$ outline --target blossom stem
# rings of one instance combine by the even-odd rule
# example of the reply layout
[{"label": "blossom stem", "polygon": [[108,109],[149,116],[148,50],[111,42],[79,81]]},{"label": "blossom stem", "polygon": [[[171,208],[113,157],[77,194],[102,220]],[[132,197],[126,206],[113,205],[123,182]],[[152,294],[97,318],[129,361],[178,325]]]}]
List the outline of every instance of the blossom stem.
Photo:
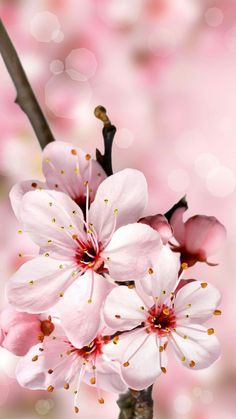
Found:
[{"label": "blossom stem", "polygon": [[54,141],[53,135],[45,117],[28,80],[15,48],[7,32],[1,19],[0,20],[0,52],[9,74],[15,86],[17,94],[15,101],[27,116],[35,133],[41,147],[43,148],[50,142]]},{"label": "blossom stem", "polygon": [[153,410],[152,389],[152,385],[146,389],[141,391],[136,391],[130,390],[126,393],[121,395],[118,400],[117,403],[120,408],[120,412],[119,419],[153,419]]},{"label": "blossom stem", "polygon": [[102,121],[104,125],[102,133],[103,133],[104,145],[104,154],[102,154],[97,148],[96,151],[96,158],[97,160],[103,168],[107,175],[109,176],[113,174],[112,163],[112,147],[113,141],[116,131],[116,126],[112,125],[110,120],[107,115],[106,110],[103,106],[97,106],[94,111],[95,116]]}]

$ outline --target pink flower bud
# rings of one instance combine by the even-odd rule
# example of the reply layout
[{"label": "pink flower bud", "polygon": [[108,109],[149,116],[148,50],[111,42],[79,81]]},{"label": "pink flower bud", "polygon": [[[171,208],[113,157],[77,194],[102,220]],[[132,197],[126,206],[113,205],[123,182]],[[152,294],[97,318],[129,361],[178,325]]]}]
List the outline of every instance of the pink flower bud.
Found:
[{"label": "pink flower bud", "polygon": [[170,240],[173,235],[173,230],[165,216],[161,214],[156,214],[158,215],[149,216],[145,217],[140,220],[141,223],[146,224],[150,226],[159,233],[163,244],[165,244]]}]

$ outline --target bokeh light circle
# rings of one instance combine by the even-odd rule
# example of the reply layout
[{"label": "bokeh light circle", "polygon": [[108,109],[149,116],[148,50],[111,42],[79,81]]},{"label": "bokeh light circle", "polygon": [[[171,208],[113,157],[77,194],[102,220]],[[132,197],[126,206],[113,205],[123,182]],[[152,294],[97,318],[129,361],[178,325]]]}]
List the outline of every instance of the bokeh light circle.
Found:
[{"label": "bokeh light circle", "polygon": [[206,186],[210,193],[215,196],[220,197],[225,197],[229,195],[234,191],[236,184],[236,180],[234,172],[229,168],[221,165],[211,170],[208,175],[206,179]]},{"label": "bokeh light circle", "polygon": [[213,8],[210,8],[206,11],[204,16],[205,18],[206,23],[211,27],[216,27],[220,25],[223,21],[224,17],[222,10],[216,7],[211,7]]},{"label": "bokeh light circle", "polygon": [[190,180],[189,181],[189,176],[186,170],[182,169],[175,169],[170,172],[168,176],[168,185],[173,191],[182,192],[186,191],[187,187],[188,188]]},{"label": "bokeh light circle", "polygon": [[83,81],[74,80],[65,72],[59,74],[52,77],[47,83],[45,87],[45,101],[48,107],[56,116],[71,119],[78,118],[80,114],[80,109],[87,105],[90,101],[92,92],[90,87],[89,82]]},{"label": "bokeh light circle", "polygon": [[59,74],[63,72],[64,70],[64,63],[60,60],[53,60],[50,64],[50,69],[53,74]]},{"label": "bokeh light circle", "polygon": [[103,20],[110,26],[115,26],[119,27],[128,26],[136,23],[140,15],[142,6],[142,0],[134,0],[130,1],[126,0],[105,0],[102,7],[98,7],[98,12]]},{"label": "bokeh light circle", "polygon": [[52,408],[50,401],[45,399],[40,399],[42,400],[38,400],[35,405],[35,409],[38,414],[43,416],[48,414],[49,412]]},{"label": "bokeh light circle", "polygon": [[189,396],[188,396],[184,394],[180,394],[175,398],[174,403],[174,407],[175,411],[179,414],[185,415],[189,413],[192,407],[192,402]]},{"label": "bokeh light circle", "polygon": [[80,49],[75,49],[70,52],[65,61],[66,70],[73,79],[83,81],[90,79],[95,74],[97,67],[97,61],[95,56],[93,52],[85,48],[78,48]]},{"label": "bokeh light circle", "polygon": [[56,15],[48,11],[44,11],[39,13],[38,13],[31,19],[30,26],[30,31],[32,35],[33,35],[35,39],[41,42],[49,42],[55,40],[58,35],[58,33],[60,29],[60,23]]},{"label": "bokeh light circle", "polygon": [[202,153],[196,158],[195,163],[195,170],[198,175],[203,178],[205,178],[211,170],[218,166],[219,164],[217,157],[215,155],[208,153]]}]

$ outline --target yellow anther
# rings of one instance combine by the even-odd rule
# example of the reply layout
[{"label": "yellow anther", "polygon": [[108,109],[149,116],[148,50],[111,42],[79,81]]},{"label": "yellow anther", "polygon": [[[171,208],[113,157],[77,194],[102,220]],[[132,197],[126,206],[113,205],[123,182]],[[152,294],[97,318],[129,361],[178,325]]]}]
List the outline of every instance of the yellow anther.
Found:
[{"label": "yellow anther", "polygon": [[51,223],[56,223],[56,219],[54,218],[53,217],[51,221],[53,222]]},{"label": "yellow anther", "polygon": [[188,268],[188,264],[184,262],[184,263],[181,264],[181,268],[184,270],[186,270]]},{"label": "yellow anther", "polygon": [[86,154],[86,156],[85,157],[88,162],[91,158],[91,155],[90,154]]},{"label": "yellow anther", "polygon": [[161,367],[161,370],[165,375],[167,371],[165,367]]},{"label": "yellow anther", "polygon": [[103,398],[99,398],[98,401],[100,404],[104,404],[105,402]]},{"label": "yellow anther", "polygon": [[79,413],[79,408],[76,406],[74,406],[74,411],[76,414]]},{"label": "yellow anther", "polygon": [[207,334],[210,335],[214,334],[214,328],[210,328],[207,330]]},{"label": "yellow anther", "polygon": [[21,257],[19,258],[23,257],[23,254],[22,253],[18,253],[18,257]]},{"label": "yellow anther", "polygon": [[149,268],[148,271],[148,272],[151,276],[154,272],[153,268]]},{"label": "yellow anther", "polygon": [[183,339],[188,339],[188,337],[189,336],[185,335],[184,334]]},{"label": "yellow anther", "polygon": [[115,336],[113,339],[113,343],[116,344],[117,344],[119,340],[119,336]]},{"label": "yellow anther", "polygon": [[49,203],[50,208],[53,204],[52,202],[49,202]]},{"label": "yellow anther", "polygon": [[38,355],[35,355],[32,359],[33,363],[34,362],[38,360]]},{"label": "yellow anther", "polygon": [[106,204],[109,202],[107,198],[105,198],[104,201],[105,205]]},{"label": "yellow anther", "polygon": [[45,257],[49,257],[49,253],[45,253],[44,255]]},{"label": "yellow anther", "polygon": [[191,368],[195,367],[196,364],[192,359],[189,363],[189,367]]},{"label": "yellow anther", "polygon": [[62,265],[61,263],[59,266],[59,269],[63,269],[64,267],[63,263]]},{"label": "yellow anther", "polygon": [[64,170],[62,170],[60,171],[61,175],[64,175],[65,171],[64,173]]},{"label": "yellow anther", "polygon": [[117,215],[119,211],[116,207],[114,210],[114,214]]},{"label": "yellow anther", "polygon": [[159,347],[159,352],[163,352],[164,351],[164,347],[162,346]]},{"label": "yellow anther", "polygon": [[49,243],[47,244],[51,244],[52,242],[53,241],[49,239],[47,242]]},{"label": "yellow anther", "polygon": [[201,285],[202,288],[206,288],[208,284],[206,282],[202,282]]},{"label": "yellow anther", "polygon": [[77,174],[79,173],[79,169],[77,167],[74,169],[74,173]]},{"label": "yellow anther", "polygon": [[92,303],[92,299],[88,299],[87,303],[90,304]]},{"label": "yellow anther", "polygon": [[49,163],[50,161],[49,157],[48,159],[47,157],[45,160],[46,163]]},{"label": "yellow anther", "polygon": [[120,319],[121,317],[121,316],[117,314],[116,313],[115,318]]},{"label": "yellow anther", "polygon": [[51,384],[47,389],[48,392],[53,392],[54,388]]},{"label": "yellow anther", "polygon": [[63,387],[64,387],[64,389],[68,390],[69,388],[69,384],[67,383],[65,383]]},{"label": "yellow anther", "polygon": [[60,296],[61,298],[64,296],[64,292],[60,292],[59,294],[59,298]]},{"label": "yellow anther", "polygon": [[130,365],[128,361],[124,363],[123,364],[124,367],[128,367]]},{"label": "yellow anther", "polygon": [[221,310],[217,310],[219,309],[215,310],[214,310],[213,314],[217,316],[221,315],[222,314]]},{"label": "yellow anther", "polygon": [[142,306],[140,308],[142,311],[146,309],[144,308],[146,307]]},{"label": "yellow anther", "polygon": [[162,292],[164,296],[166,294],[166,290],[164,290]]},{"label": "yellow anther", "polygon": [[30,282],[29,280],[29,285],[33,285],[34,283],[34,281],[32,279]]},{"label": "yellow anther", "polygon": [[77,155],[77,153],[76,149],[71,149],[71,154],[73,155]]},{"label": "yellow anther", "polygon": [[18,230],[18,234],[22,234],[24,232],[22,230]]},{"label": "yellow anther", "polygon": [[135,287],[135,285],[133,284],[129,284],[128,287],[130,289],[134,289]]},{"label": "yellow anther", "polygon": [[90,383],[93,385],[97,384],[96,383],[96,378],[95,377],[91,377],[90,379]]},{"label": "yellow anther", "polygon": [[165,308],[164,307],[163,312],[166,316],[168,316],[170,312],[169,309],[170,308]]},{"label": "yellow anther", "polygon": [[184,362],[186,361],[186,357],[184,356],[182,356],[181,361]]},{"label": "yellow anther", "polygon": [[52,368],[51,370],[50,368],[48,371],[48,374],[52,374],[53,372]]},{"label": "yellow anther", "polygon": [[186,305],[188,306],[186,307],[191,308],[192,304],[190,303]]}]

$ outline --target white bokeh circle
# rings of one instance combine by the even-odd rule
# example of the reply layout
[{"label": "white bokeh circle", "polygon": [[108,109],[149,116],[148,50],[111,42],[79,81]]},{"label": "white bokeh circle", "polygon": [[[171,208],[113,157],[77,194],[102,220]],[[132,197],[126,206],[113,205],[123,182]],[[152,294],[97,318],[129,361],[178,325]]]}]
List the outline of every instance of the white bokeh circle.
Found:
[{"label": "white bokeh circle", "polygon": [[94,53],[86,48],[81,48],[72,50],[65,60],[65,64],[66,70],[70,76],[72,78],[75,80],[84,81],[89,79],[94,76],[97,69],[98,64]]},{"label": "white bokeh circle", "polygon": [[204,178],[208,175],[210,171],[219,165],[219,163],[217,158],[215,155],[208,153],[202,153],[196,158],[195,163],[195,170],[198,175],[203,178]]},{"label": "white bokeh circle", "polygon": [[50,64],[50,69],[53,74],[59,74],[63,72],[64,70],[64,63],[60,60],[53,60]]},{"label": "white bokeh circle", "polygon": [[188,414],[191,410],[192,406],[192,402],[190,397],[188,395],[184,394],[178,394],[174,401],[174,407],[175,411],[179,414],[184,415]]},{"label": "white bokeh circle", "polygon": [[209,192],[213,195],[217,197],[225,197],[229,195],[234,191],[236,184],[236,180],[234,172],[229,168],[225,166],[221,165],[222,166],[218,166],[210,171],[206,178],[206,186]]},{"label": "white bokeh circle", "polygon": [[224,17],[222,10],[216,7],[208,8],[204,15],[206,23],[211,27],[216,27],[220,25],[223,21]]},{"label": "white bokeh circle", "polygon": [[56,15],[48,11],[43,11],[38,13],[31,19],[30,24],[30,31],[32,35],[33,35],[35,39],[41,42],[50,42],[54,40],[58,35],[61,26],[59,20]]}]

